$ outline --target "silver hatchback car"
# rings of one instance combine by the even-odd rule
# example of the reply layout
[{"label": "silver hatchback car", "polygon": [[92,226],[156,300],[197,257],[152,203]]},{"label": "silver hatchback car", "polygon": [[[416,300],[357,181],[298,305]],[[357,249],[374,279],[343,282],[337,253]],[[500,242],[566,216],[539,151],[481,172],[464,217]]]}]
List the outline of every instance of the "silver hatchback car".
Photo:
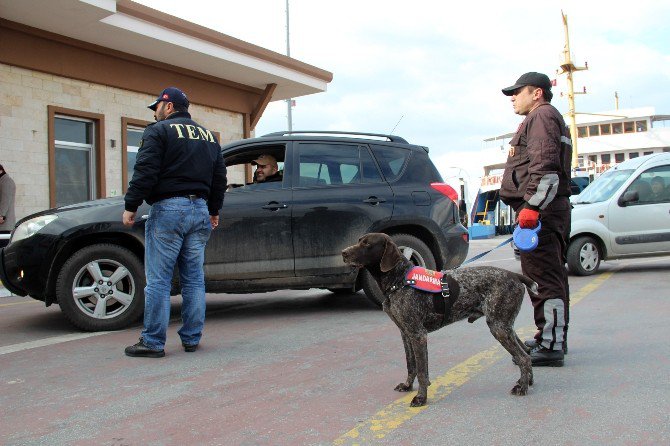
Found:
[{"label": "silver hatchback car", "polygon": [[573,206],[571,231],[567,259],[569,270],[576,275],[591,275],[597,271],[601,261],[638,257],[645,257],[670,255],[670,153],[658,153],[628,160],[616,165],[597,178],[580,194],[572,198]]}]

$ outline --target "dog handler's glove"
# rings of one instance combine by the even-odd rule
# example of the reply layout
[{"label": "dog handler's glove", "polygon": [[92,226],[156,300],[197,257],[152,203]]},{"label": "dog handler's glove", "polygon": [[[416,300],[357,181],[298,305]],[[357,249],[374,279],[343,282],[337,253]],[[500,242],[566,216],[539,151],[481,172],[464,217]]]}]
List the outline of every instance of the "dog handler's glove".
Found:
[{"label": "dog handler's glove", "polygon": [[539,212],[529,208],[525,208],[520,211],[518,216],[519,226],[525,229],[533,229],[538,226]]}]

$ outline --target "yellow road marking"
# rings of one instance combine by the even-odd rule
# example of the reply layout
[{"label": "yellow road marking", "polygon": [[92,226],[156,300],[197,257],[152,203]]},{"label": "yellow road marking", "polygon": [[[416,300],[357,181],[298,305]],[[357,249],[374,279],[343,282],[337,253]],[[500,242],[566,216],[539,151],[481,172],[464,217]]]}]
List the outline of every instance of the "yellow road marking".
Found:
[{"label": "yellow road marking", "polygon": [[[398,399],[338,438],[332,444],[337,445],[358,445],[367,444],[383,438],[390,433],[428,408],[428,406],[416,407],[408,406],[417,392],[413,391]],[[434,402],[445,398],[455,390],[466,383],[478,373],[486,369],[507,355],[501,345],[498,344],[476,354],[452,368],[445,374],[431,381],[431,385],[428,389],[428,401]],[[585,297],[594,291],[613,275],[615,271],[611,271],[598,276],[592,281],[570,296],[570,308],[578,303]],[[517,331],[520,336],[529,335],[535,332],[535,326],[529,326]]]},{"label": "yellow road marking", "polygon": [[586,285],[576,292],[570,294],[570,307],[574,306],[581,301],[581,300],[600,286],[614,274],[617,270],[621,269],[621,266],[614,270],[601,274],[592,281]]}]

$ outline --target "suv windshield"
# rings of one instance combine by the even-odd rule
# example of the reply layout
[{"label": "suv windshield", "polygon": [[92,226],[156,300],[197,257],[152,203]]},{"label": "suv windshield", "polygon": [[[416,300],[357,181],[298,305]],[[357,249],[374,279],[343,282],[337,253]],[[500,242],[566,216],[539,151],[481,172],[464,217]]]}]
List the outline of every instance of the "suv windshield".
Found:
[{"label": "suv windshield", "polygon": [[604,201],[610,198],[617,189],[633,174],[634,170],[609,170],[596,179],[586,188],[582,192],[574,203],[578,204],[582,204],[600,202]]}]

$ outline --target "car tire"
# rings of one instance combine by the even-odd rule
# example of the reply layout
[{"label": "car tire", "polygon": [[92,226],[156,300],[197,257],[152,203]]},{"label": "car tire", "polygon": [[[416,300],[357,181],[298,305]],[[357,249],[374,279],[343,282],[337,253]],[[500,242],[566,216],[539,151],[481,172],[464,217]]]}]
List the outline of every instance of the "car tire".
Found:
[{"label": "car tire", "polygon": [[578,276],[587,276],[596,273],[599,267],[601,260],[601,252],[598,243],[594,238],[587,236],[577,238],[569,244],[567,255],[567,262],[569,271]]},{"label": "car tire", "polygon": [[[417,237],[407,234],[395,234],[390,236],[393,241],[398,247],[403,255],[411,261],[414,265],[423,267],[432,270],[436,270],[436,261],[431,251],[427,245]],[[385,297],[381,291],[376,281],[366,269],[361,270],[362,278],[362,284],[366,295],[372,302],[381,307]]]},{"label": "car tire", "polygon": [[133,252],[121,246],[109,244],[96,244],[84,248],[76,252],[66,261],[59,274],[56,287],[57,298],[61,309],[69,321],[78,328],[88,331],[104,331],[124,328],[137,321],[144,310],[144,296],[145,278],[143,264]]}]

